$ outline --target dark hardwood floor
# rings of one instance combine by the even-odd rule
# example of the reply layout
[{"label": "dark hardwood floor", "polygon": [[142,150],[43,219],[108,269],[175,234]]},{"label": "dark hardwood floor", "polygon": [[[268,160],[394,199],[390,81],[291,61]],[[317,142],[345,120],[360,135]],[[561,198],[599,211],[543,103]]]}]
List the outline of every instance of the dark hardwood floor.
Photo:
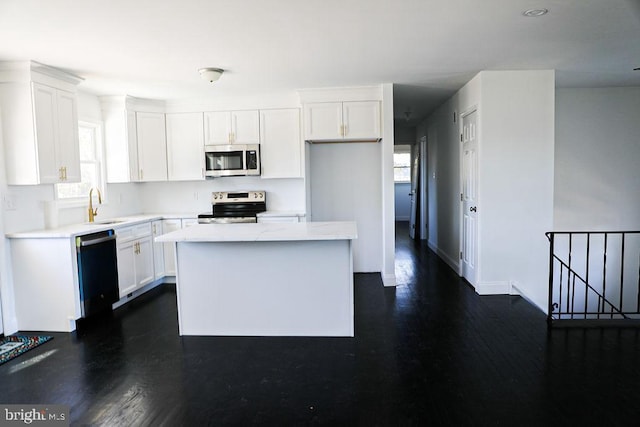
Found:
[{"label": "dark hardwood floor", "polygon": [[0,367],[0,403],[69,404],[72,425],[132,426],[227,425],[326,425],[399,426],[450,425],[554,426],[581,425],[631,426],[640,423],[640,333],[634,329],[580,329],[547,331],[544,314],[518,296],[479,296],[422,242],[408,240],[406,223],[397,225],[397,288],[383,288],[379,274],[357,274],[355,280],[355,338],[178,337],[175,286],[163,285],[104,318],[85,324],[74,334],[54,333],[55,339]]}]

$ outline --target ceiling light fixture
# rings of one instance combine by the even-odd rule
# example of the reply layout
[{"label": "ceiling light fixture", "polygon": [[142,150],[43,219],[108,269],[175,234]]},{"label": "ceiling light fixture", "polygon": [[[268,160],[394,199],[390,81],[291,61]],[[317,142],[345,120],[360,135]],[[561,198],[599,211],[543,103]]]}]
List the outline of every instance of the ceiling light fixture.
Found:
[{"label": "ceiling light fixture", "polygon": [[224,69],[207,67],[208,68],[202,68],[198,70],[202,78],[207,81],[211,83],[215,82],[216,81],[220,78],[224,71]]},{"label": "ceiling light fixture", "polygon": [[542,9],[530,9],[523,12],[522,15],[526,17],[539,17],[545,15],[549,12],[549,10],[544,8],[540,8]]}]

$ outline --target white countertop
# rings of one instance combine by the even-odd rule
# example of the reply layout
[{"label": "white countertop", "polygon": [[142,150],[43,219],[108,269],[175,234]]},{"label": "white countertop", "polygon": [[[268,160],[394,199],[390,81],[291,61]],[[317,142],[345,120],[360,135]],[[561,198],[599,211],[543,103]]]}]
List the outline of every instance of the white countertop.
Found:
[{"label": "white countertop", "polygon": [[93,223],[88,223],[73,224],[50,229],[46,229],[6,234],[6,238],[17,239],[60,238],[72,238],[81,235],[112,229],[116,230],[120,228],[160,219],[193,218],[197,218],[197,215],[189,214],[142,214],[140,215],[130,216],[115,218],[102,218],[98,219]]},{"label": "white countertop", "polygon": [[257,214],[258,217],[293,217],[295,216],[300,217],[304,217],[307,215],[303,212],[297,211],[266,211]]},{"label": "white countertop", "polygon": [[352,240],[357,238],[357,231],[356,222],[304,222],[302,223],[284,223],[272,224],[268,223],[230,224],[199,224],[163,235],[156,238],[155,242],[241,242],[264,241],[295,241],[328,240]]}]

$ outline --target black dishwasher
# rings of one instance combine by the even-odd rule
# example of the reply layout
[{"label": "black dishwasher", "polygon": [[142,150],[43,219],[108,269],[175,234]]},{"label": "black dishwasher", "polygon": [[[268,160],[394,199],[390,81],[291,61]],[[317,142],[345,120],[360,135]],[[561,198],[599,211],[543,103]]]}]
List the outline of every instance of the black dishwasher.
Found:
[{"label": "black dishwasher", "polygon": [[76,237],[77,258],[80,298],[82,317],[85,318],[98,313],[112,310],[112,304],[119,300],[116,240],[114,229],[101,232],[93,233]]}]

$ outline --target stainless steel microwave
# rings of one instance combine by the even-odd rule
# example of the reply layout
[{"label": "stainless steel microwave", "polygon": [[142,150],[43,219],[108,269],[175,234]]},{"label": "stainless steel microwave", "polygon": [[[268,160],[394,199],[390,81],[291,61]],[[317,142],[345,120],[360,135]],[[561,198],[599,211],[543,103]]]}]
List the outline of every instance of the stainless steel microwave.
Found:
[{"label": "stainless steel microwave", "polygon": [[205,145],[204,149],[205,161],[205,177],[211,177],[236,176],[260,176],[260,150],[258,144],[233,144],[231,145]]}]

